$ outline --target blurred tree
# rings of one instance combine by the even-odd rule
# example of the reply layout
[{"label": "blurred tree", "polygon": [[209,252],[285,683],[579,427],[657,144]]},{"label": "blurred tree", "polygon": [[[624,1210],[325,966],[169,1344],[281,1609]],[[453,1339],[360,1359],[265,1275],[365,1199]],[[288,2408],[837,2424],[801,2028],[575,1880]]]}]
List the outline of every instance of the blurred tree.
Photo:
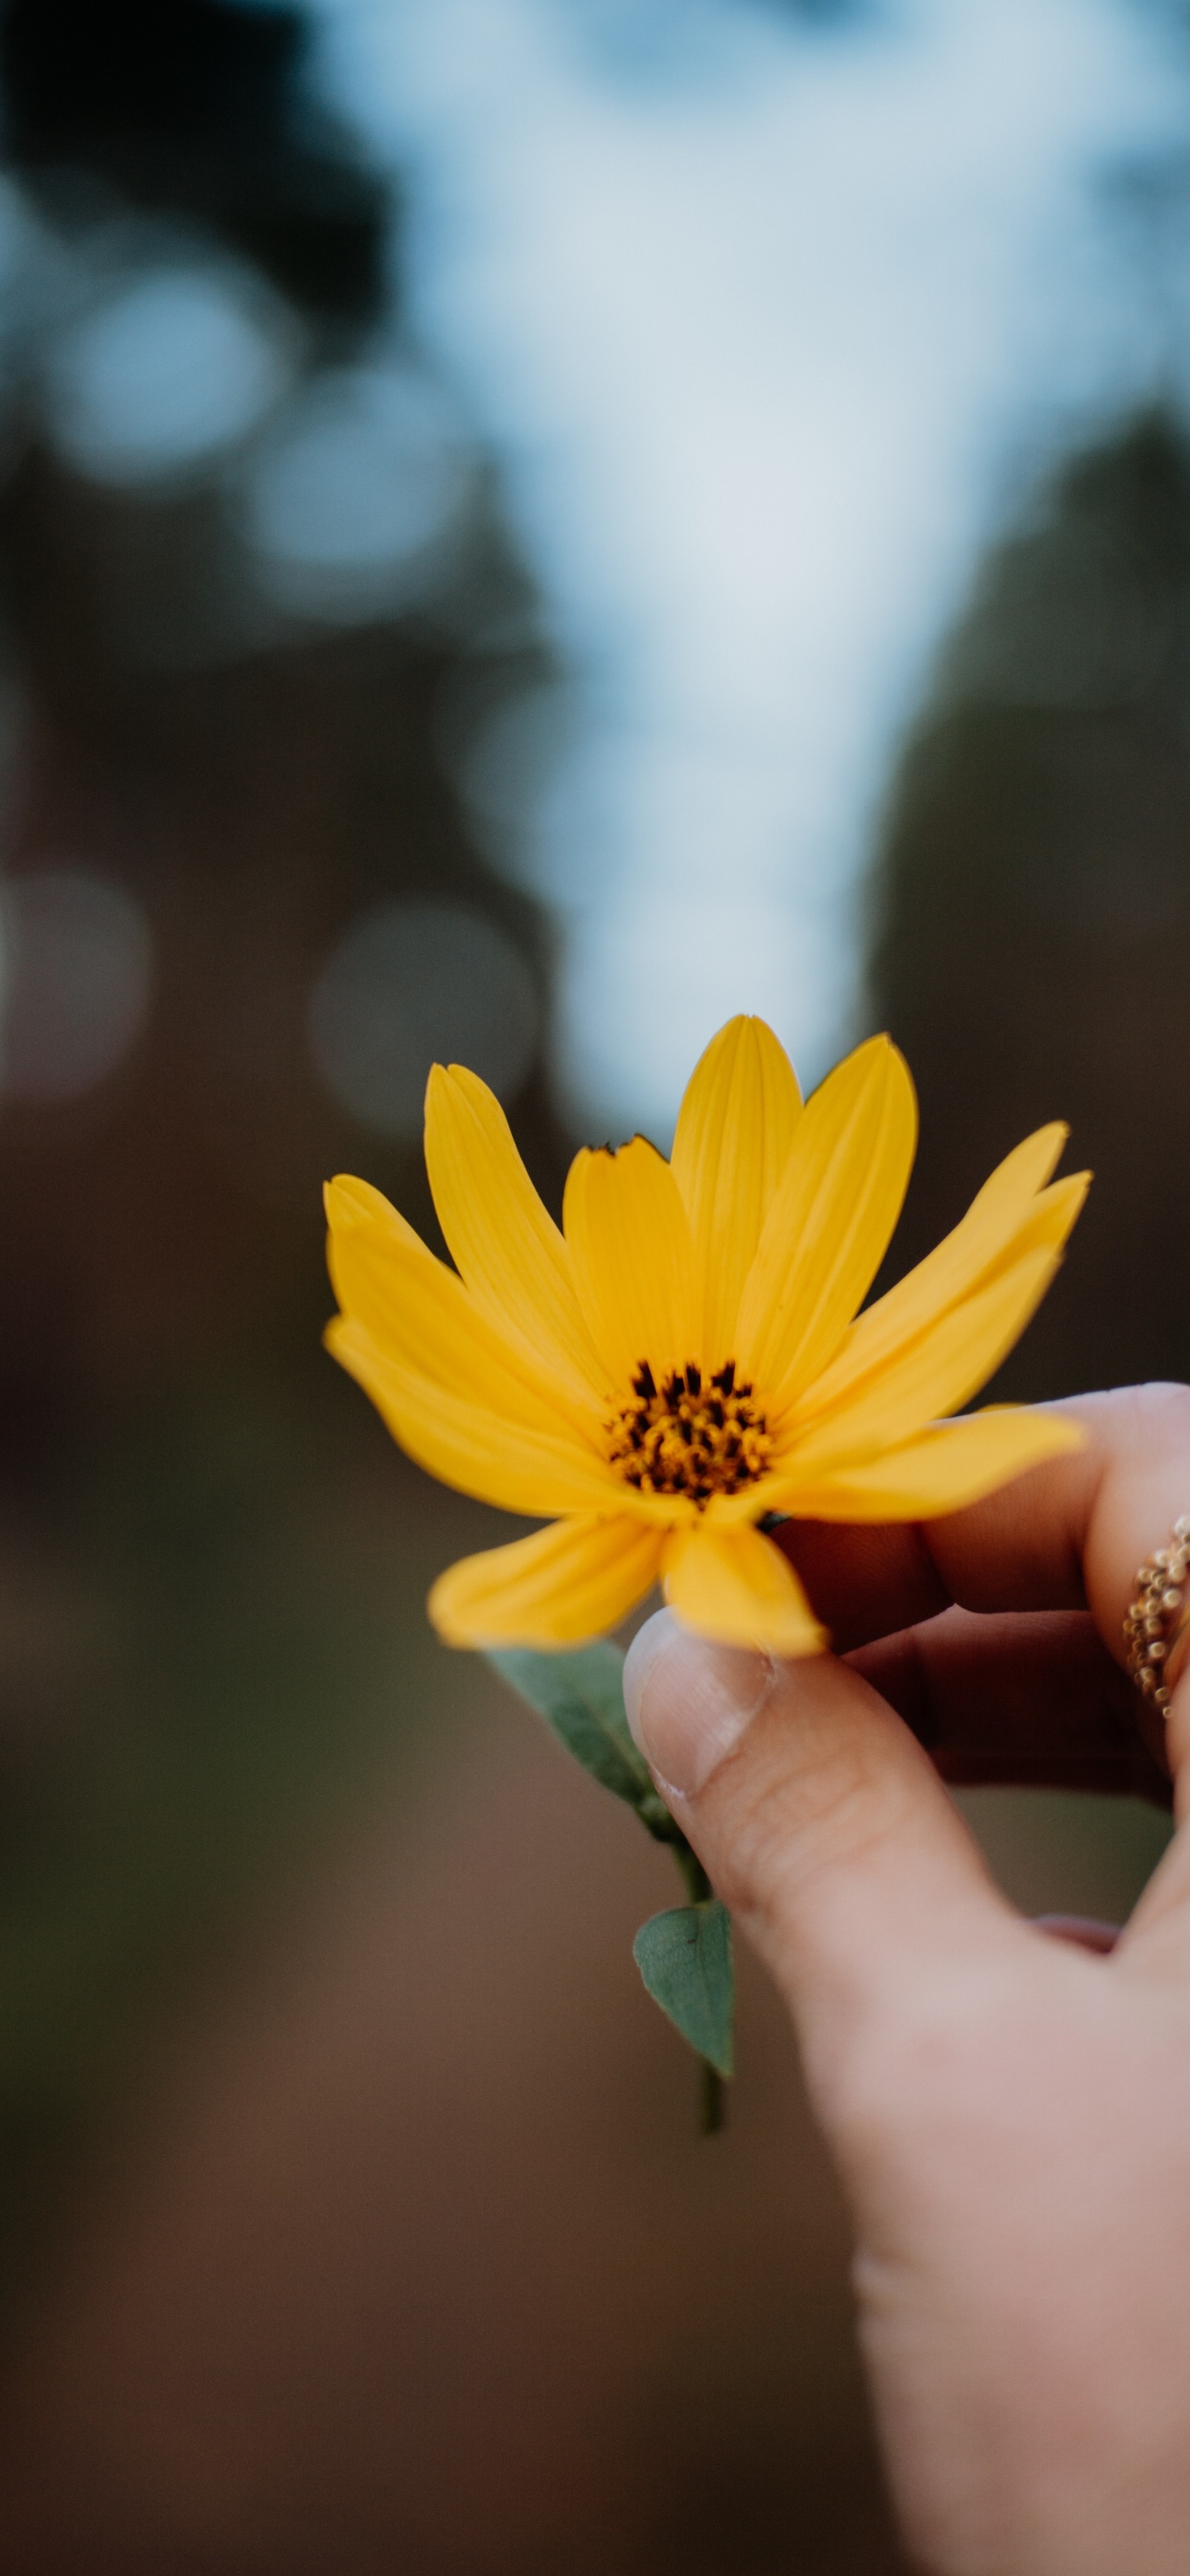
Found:
[{"label": "blurred tree", "polygon": [[1058,1114],[1071,1122],[1073,1165],[1092,1164],[1097,1179],[1062,1276],[995,1391],[1032,1397],[1155,1375],[1190,1375],[1190,1208],[1178,1101],[1190,1007],[1190,455],[1179,423],[1153,415],[1071,465],[1025,527],[989,563],[970,611],[943,657],[932,696],[895,781],[873,891],[872,1010],[905,1047],[922,1095],[923,1144],[896,1262],[917,1258],[961,1209],[995,1159],[1028,1129]]},{"label": "blurred tree", "polygon": [[0,72],[7,156],[53,202],[86,173],[138,207],[167,210],[202,221],[256,261],[292,296],[316,315],[365,324],[378,316],[386,299],[387,188],[364,164],[350,137],[315,105],[304,86],[309,26],[298,8],[233,5],[233,0],[8,0],[0,20]]},{"label": "blurred tree", "polygon": [[[548,963],[534,905],[490,876],[442,754],[441,703],[482,706],[551,670],[532,586],[504,529],[494,479],[476,458],[465,538],[439,592],[338,625],[262,613],[228,491],[227,460],[171,483],[106,487],[68,469],[38,424],[39,343],[0,501],[5,687],[18,711],[0,760],[4,874],[78,864],[128,890],[148,916],[157,962],[153,1012],[137,1051],[96,1091],[66,1102],[4,1099],[0,1120],[0,1984],[0,2282],[24,2268],[100,2109],[110,2113],[188,1982],[346,1808],[359,1812],[404,1733],[425,1724],[424,1578],[459,1547],[436,1523],[366,1406],[319,1351],[327,1307],[319,1184],[334,1168],[362,1168],[432,1229],[419,1149],[360,1129],[321,1087],[307,1037],[308,998],[330,946],[362,910],[397,895],[447,896],[500,922],[544,984]],[[309,372],[339,361],[395,316],[390,193],[305,94],[305,17],[221,0],[10,0],[0,15],[0,83],[10,166],[36,194],[68,254],[105,225],[133,208],[182,218],[197,247],[214,234],[260,264],[305,311]],[[314,1540],[327,1496],[379,1474],[386,1501],[366,1508],[381,1554]],[[517,1126],[544,1185],[557,1190],[562,1150],[538,1062],[517,1104]]]}]

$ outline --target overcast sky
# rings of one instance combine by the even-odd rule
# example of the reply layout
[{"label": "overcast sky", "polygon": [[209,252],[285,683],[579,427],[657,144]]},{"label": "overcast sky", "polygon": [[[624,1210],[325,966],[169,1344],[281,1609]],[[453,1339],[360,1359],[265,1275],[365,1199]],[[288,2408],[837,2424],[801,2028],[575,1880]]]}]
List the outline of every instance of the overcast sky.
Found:
[{"label": "overcast sky", "polygon": [[[895,0],[831,27],[743,0],[633,0],[329,0],[321,0],[323,73],[374,149],[401,167],[409,210],[403,250],[416,328],[501,463],[506,501],[576,688],[547,792],[521,832],[513,864],[555,905],[565,937],[554,1054],[564,1098],[583,1129],[665,1133],[694,1054],[731,1010],[763,1010],[814,1078],[859,1026],[855,898],[895,743],[987,543],[1058,451],[1177,372],[1176,278],[1153,252],[1153,209],[1174,238],[1190,116],[1187,56],[1157,11],[1102,0]],[[1146,171],[1149,226],[1128,214],[1126,177]]]}]

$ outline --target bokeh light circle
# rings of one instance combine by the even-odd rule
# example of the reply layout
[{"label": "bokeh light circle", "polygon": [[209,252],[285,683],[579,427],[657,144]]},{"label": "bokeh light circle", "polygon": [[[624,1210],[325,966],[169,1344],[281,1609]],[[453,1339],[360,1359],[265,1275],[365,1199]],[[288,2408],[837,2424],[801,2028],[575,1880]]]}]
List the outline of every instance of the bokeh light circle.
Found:
[{"label": "bokeh light circle", "polygon": [[320,1076],[333,1097],[360,1122],[382,1133],[412,1140],[421,1134],[426,1079],[434,1061],[466,1063],[504,1100],[514,1095],[528,1072],[536,1047],[539,1022],[538,993],[527,961],[507,933],[473,909],[407,898],[386,903],[356,920],[335,945],[314,987],[309,1012],[310,1047]]},{"label": "bokeh light circle", "polygon": [[341,368],[323,375],[292,400],[244,470],[242,521],[263,585],[278,604],[296,613],[348,621],[419,589],[455,527],[471,488],[471,459],[453,408],[438,385],[412,365]]},{"label": "bokeh light circle", "polygon": [[115,1070],[131,1050],[143,1028],[151,997],[153,965],[152,937],[143,911],[126,892],[95,874],[57,866],[11,879],[0,890],[0,1097],[34,1103],[65,1102],[91,1090]]},{"label": "bokeh light circle", "polygon": [[246,437],[285,388],[290,363],[279,318],[269,314],[262,291],[232,268],[193,261],[150,268],[120,284],[61,334],[46,366],[45,397],[49,435],[63,460],[89,479],[120,486],[173,477],[206,465]]},{"label": "bokeh light circle", "polygon": [[[466,802],[474,834],[490,864],[507,879],[534,892],[556,892],[549,879],[550,833],[543,836],[542,821],[560,773],[580,742],[580,723],[573,691],[555,680],[518,691],[487,711],[468,732],[459,750],[449,749],[450,766]],[[563,835],[571,849],[574,844],[573,830]]]}]

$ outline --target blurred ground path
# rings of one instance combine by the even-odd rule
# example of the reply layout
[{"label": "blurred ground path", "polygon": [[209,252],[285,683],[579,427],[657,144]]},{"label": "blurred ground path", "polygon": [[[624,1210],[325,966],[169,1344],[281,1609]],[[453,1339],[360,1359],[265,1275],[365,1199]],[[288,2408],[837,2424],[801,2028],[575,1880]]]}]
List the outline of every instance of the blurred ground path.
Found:
[{"label": "blurred ground path", "polygon": [[638,1921],[672,1896],[668,1866],[494,1683],[475,1692],[471,1665],[465,1697],[482,1705],[414,1796],[336,1858],[175,2046],[142,2131],[90,2189],[9,2389],[0,2460],[6,2502],[0,2564],[13,2576],[149,2571],[402,2570],[402,2576],[632,2576],[751,2576],[795,2564],[808,2576],[878,2576],[894,2569],[850,2336],[843,2215],[798,2093],[793,2053],[772,2000],[745,1966],[733,2126],[713,2145],[692,2135],[693,2066],[637,1986],[628,1947]]}]

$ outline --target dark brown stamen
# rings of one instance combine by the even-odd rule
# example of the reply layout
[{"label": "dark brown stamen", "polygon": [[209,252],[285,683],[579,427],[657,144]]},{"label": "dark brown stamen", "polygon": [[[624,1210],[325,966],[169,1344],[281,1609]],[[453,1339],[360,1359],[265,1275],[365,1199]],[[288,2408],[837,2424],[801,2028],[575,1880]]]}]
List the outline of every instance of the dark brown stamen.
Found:
[{"label": "dark brown stamen", "polygon": [[751,1383],[736,1380],[736,1363],[730,1360],[708,1381],[713,1393],[703,1394],[703,1372],[696,1362],[669,1373],[659,1391],[650,1363],[641,1361],[631,1383],[638,1401],[622,1406],[609,1423],[610,1458],[634,1487],[647,1494],[686,1496],[702,1509],[714,1494],[732,1493],[762,1476],[771,1462],[772,1444],[764,1414],[754,1402]]}]

